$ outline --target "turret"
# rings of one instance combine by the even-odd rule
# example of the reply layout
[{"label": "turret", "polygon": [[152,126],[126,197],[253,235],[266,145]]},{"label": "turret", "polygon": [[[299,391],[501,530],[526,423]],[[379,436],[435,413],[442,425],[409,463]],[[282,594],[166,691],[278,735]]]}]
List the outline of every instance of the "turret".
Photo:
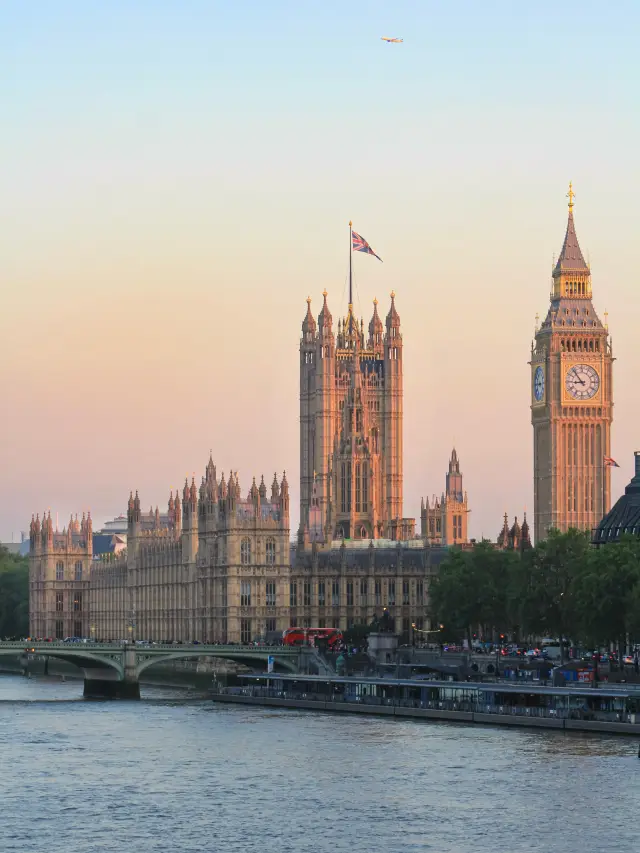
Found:
[{"label": "turret", "polygon": [[520,546],[520,550],[523,551],[531,548],[532,546],[530,535],[530,529],[527,520],[525,511],[521,530]]},{"label": "turret", "polygon": [[303,343],[312,343],[316,334],[316,322],[311,312],[311,298],[307,296],[307,312],[302,324]]},{"label": "turret", "polygon": [[176,494],[174,506],[174,525],[176,537],[181,534],[182,526],[182,509],[179,495],[177,490]]},{"label": "turret", "polygon": [[281,522],[288,527],[289,523],[289,488],[286,476],[286,470],[283,474],[282,480],[280,486],[280,501],[282,512],[282,517]]},{"label": "turret", "polygon": [[140,540],[142,532],[141,524],[140,501],[137,490],[134,497],[130,492],[128,511],[127,551],[131,568],[137,568],[137,557],[140,545]]},{"label": "turret", "polygon": [[385,379],[384,398],[384,436],[386,444],[384,456],[383,489],[387,523],[403,516],[403,479],[402,462],[403,394],[402,341],[400,329],[400,319],[395,304],[395,294],[392,290],[390,307],[386,320],[386,332],[384,340],[384,375]]},{"label": "turret", "polygon": [[378,299],[373,300],[374,309],[372,317],[369,324],[369,332],[368,347],[376,351],[381,351],[383,344],[384,327],[378,313]]},{"label": "turret", "polygon": [[198,551],[198,541],[199,537],[198,524],[197,503],[198,495],[194,476],[190,487],[186,477],[183,492],[183,501],[184,523],[182,535],[182,548],[183,562],[191,564],[195,563]]},{"label": "turret", "polygon": [[319,335],[321,339],[326,341],[329,335],[332,335],[332,316],[328,308],[327,299],[328,295],[326,289],[323,292],[323,306],[318,318],[318,325]]},{"label": "turret", "polygon": [[498,547],[505,549],[509,546],[509,542],[510,532],[508,521],[508,516],[505,511],[503,525],[502,529],[497,538],[497,543]]}]

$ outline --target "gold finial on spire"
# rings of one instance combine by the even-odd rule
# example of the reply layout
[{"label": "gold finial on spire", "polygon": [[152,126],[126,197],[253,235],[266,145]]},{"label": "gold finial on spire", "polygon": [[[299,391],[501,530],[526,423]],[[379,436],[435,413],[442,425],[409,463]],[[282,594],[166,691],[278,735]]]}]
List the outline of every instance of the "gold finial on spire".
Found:
[{"label": "gold finial on spire", "polygon": [[396,295],[394,290],[392,290],[390,294],[390,296],[392,300],[395,299],[395,295]]},{"label": "gold finial on spire", "polygon": [[350,219],[349,224],[350,229],[352,226],[352,222]]},{"label": "gold finial on spire", "polygon": [[328,294],[326,289],[325,287],[322,294],[325,300]]},{"label": "gold finial on spire", "polygon": [[312,301],[310,296],[308,296],[306,300],[307,303],[310,307],[311,301]]},{"label": "gold finial on spire", "polygon": [[378,301],[376,297],[375,296],[373,302],[374,306],[376,306],[378,305]]},{"label": "gold finial on spire", "polygon": [[604,327],[608,332],[608,311],[605,310],[604,315]]},{"label": "gold finial on spire", "polygon": [[573,208],[574,204],[573,200],[575,196],[575,194],[572,189],[572,183],[570,180],[569,185],[569,190],[567,194],[567,198],[569,199],[568,209],[569,207],[569,213],[572,213]]}]

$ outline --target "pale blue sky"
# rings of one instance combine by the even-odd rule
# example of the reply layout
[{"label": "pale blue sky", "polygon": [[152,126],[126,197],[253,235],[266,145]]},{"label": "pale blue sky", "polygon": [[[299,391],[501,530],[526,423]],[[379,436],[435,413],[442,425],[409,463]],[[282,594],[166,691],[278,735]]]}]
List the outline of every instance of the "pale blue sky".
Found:
[{"label": "pale blue sky", "polygon": [[[640,410],[636,392],[638,300],[636,266],[639,127],[637,38],[640,10],[638,2],[361,2],[13,2],[0,4],[0,273],[4,302],[0,315],[0,392],[12,412],[0,449],[0,536],[25,528],[33,510],[91,508],[99,520],[123,509],[130,488],[139,487],[144,504],[165,502],[168,486],[205,464],[211,446],[221,469],[239,468],[243,488],[257,472],[287,469],[297,503],[297,345],[308,292],[317,311],[324,286],[336,321],[342,309],[349,218],[386,262],[357,258],[357,281],[366,322],[374,294],[386,312],[389,290],[396,289],[405,338],[405,515],[418,515],[420,496],[440,492],[452,441],[457,443],[472,507],[471,534],[496,536],[504,510],[520,515],[532,502],[528,355],[534,315],[546,313],[551,258],[561,247],[566,220],[566,183],[574,181],[578,237],[592,261],[595,308],[609,310],[616,357],[616,404],[612,451],[624,467],[614,473],[613,494],[619,494],[630,474]],[[383,45],[381,35],[403,37],[403,45]]]}]

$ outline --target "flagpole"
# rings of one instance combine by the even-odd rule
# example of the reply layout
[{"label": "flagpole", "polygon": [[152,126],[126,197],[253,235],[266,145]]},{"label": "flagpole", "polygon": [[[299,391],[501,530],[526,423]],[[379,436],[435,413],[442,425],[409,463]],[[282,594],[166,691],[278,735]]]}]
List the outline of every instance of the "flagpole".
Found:
[{"label": "flagpole", "polygon": [[352,291],[352,220],[349,223],[349,230],[350,234],[349,239],[349,305],[351,308],[353,304]]}]

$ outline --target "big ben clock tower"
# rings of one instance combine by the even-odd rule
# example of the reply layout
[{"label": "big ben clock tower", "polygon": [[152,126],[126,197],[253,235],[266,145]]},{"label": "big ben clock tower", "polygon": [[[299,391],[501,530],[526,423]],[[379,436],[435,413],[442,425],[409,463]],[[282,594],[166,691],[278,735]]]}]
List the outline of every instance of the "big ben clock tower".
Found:
[{"label": "big ben clock tower", "polygon": [[570,183],[568,222],[563,247],[552,274],[551,302],[546,318],[536,333],[531,356],[531,411],[534,436],[534,530],[536,542],[545,538],[552,527],[564,531],[571,527],[590,530],[596,527],[610,507],[610,471],[605,462],[610,453],[610,433],[613,406],[612,367],[613,358],[607,326],[601,322],[592,304],[591,271],[583,257],[576,234],[573,214],[574,194]]}]

